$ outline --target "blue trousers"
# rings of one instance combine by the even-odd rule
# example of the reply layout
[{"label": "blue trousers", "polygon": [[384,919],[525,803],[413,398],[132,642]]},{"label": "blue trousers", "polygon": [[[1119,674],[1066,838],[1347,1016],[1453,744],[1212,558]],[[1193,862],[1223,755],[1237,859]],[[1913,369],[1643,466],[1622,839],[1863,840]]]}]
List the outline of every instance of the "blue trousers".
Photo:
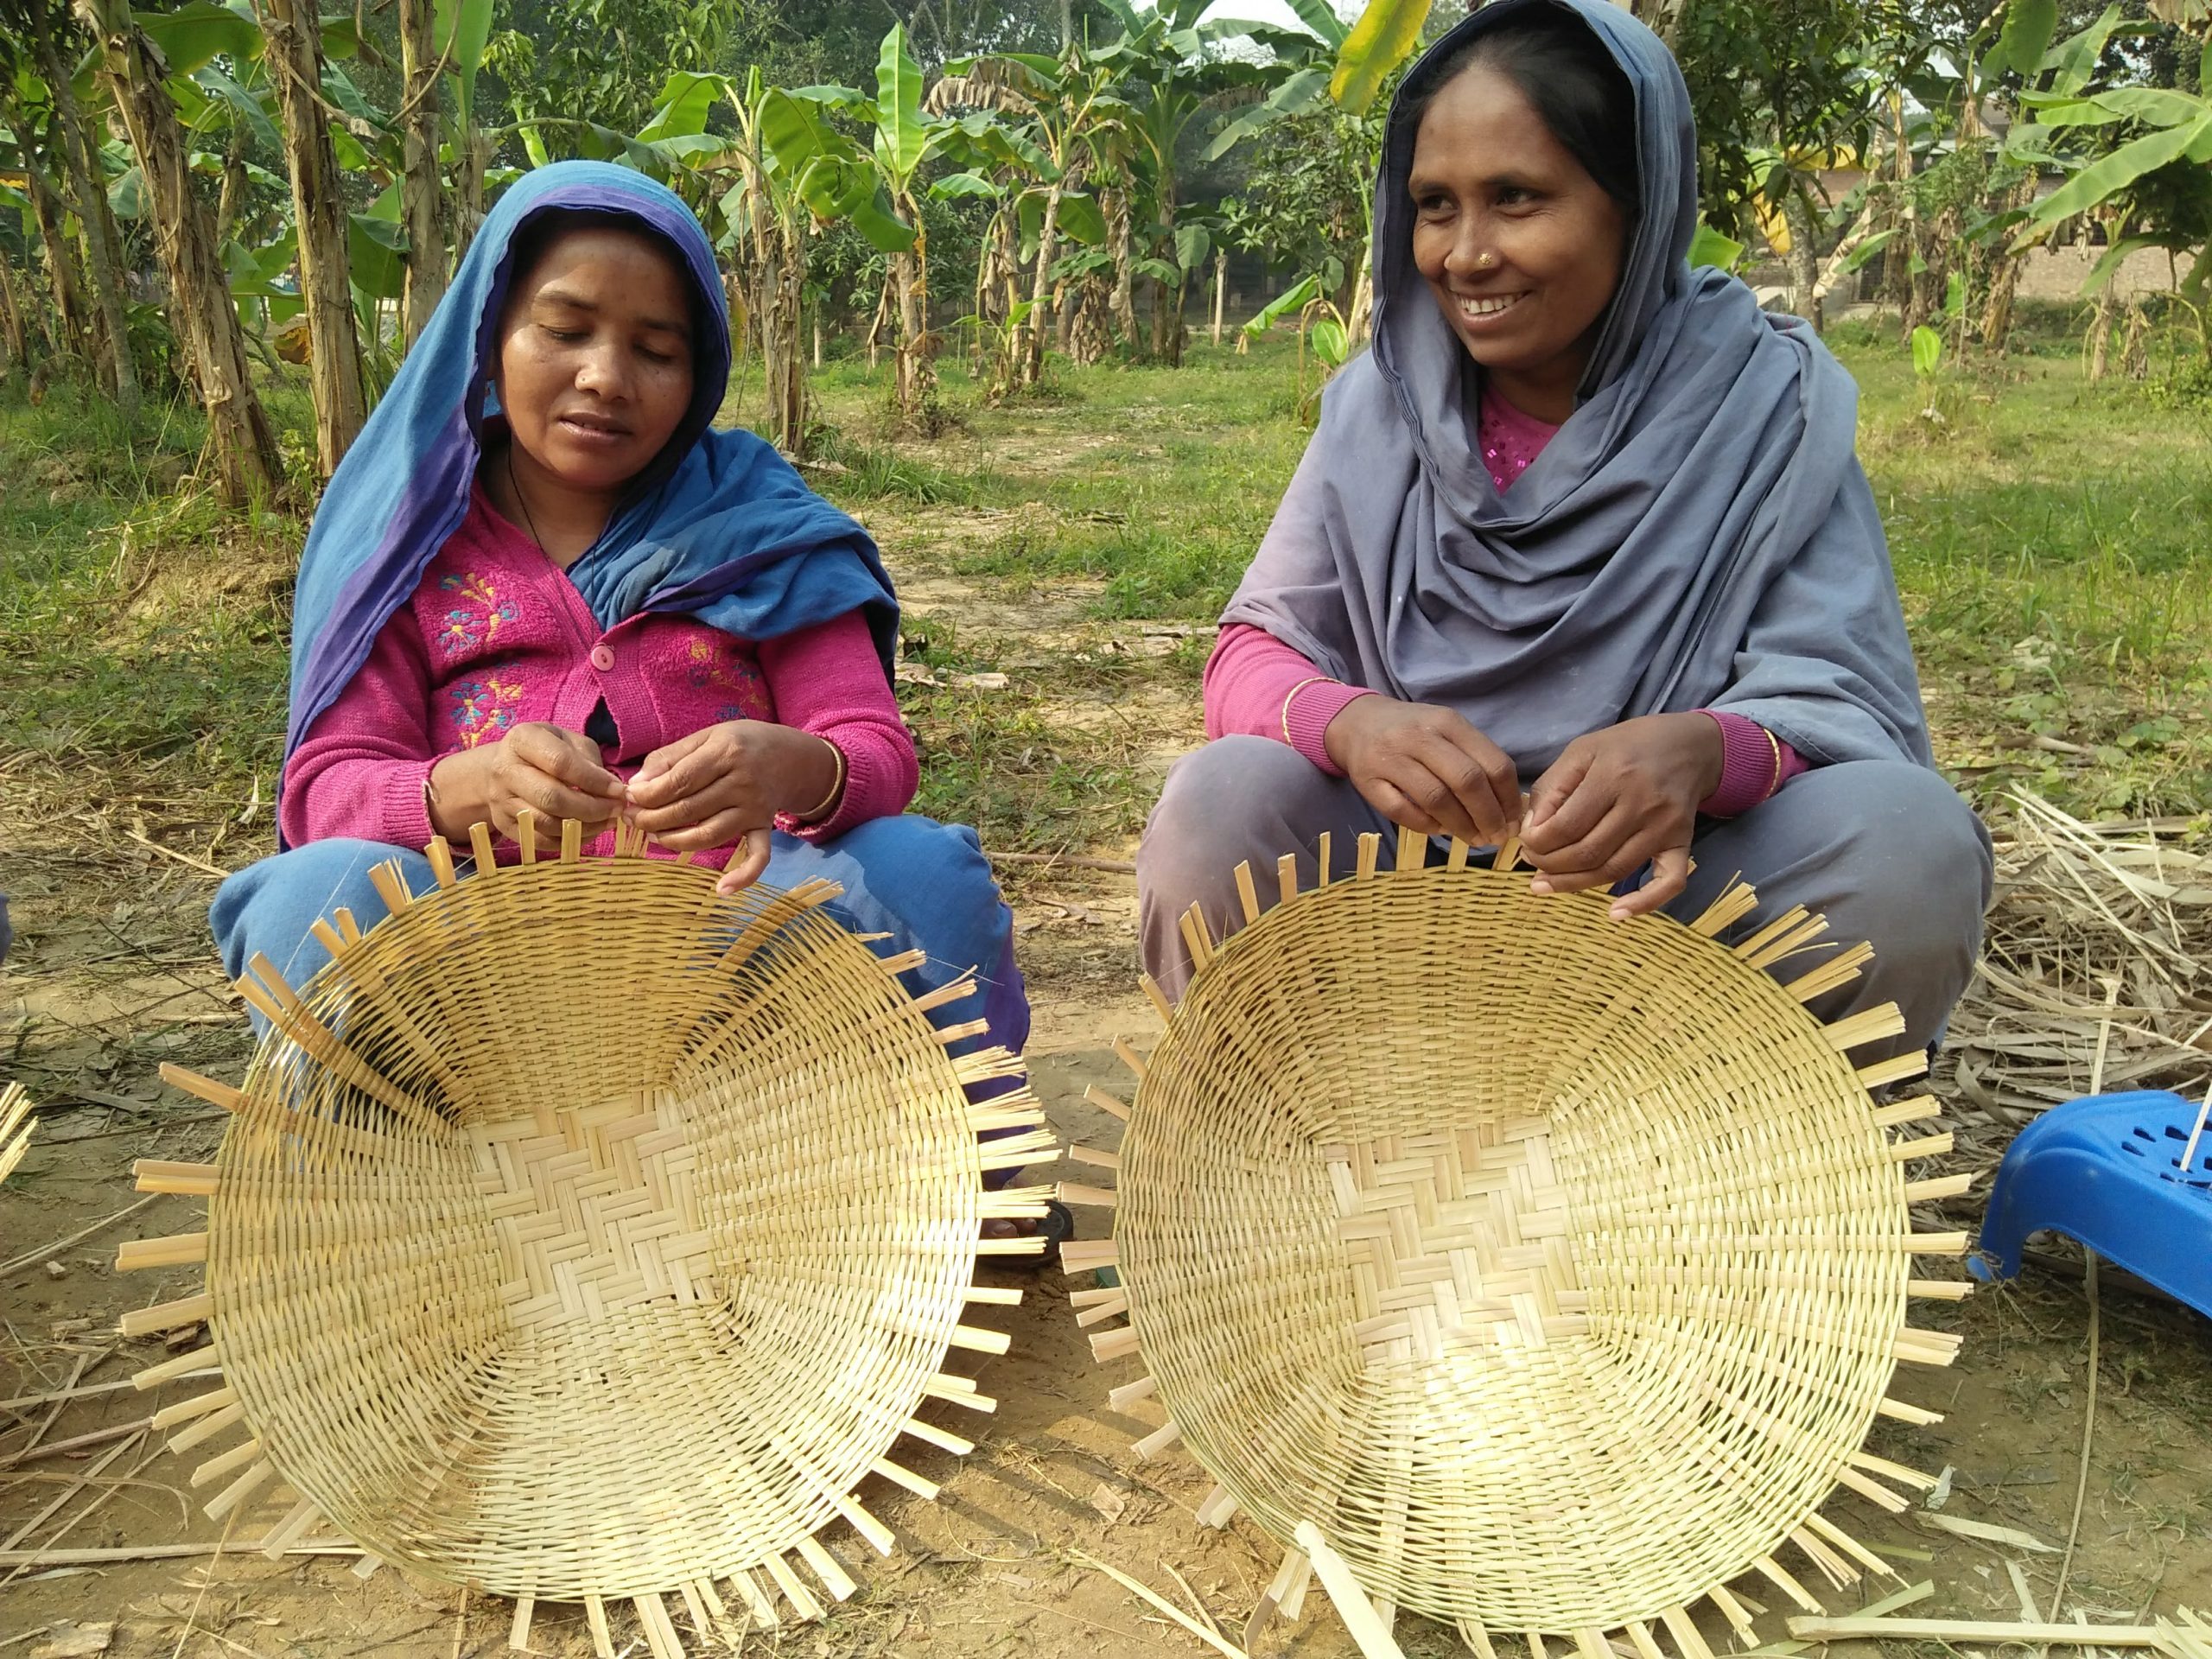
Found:
[{"label": "blue trousers", "polygon": [[[966,998],[930,1012],[938,1026],[983,1018],[988,1034],[952,1045],[956,1055],[989,1043],[1020,1053],[1029,1032],[1029,1007],[1013,950],[1013,920],[972,829],[909,816],[871,820],[819,846],[776,832],[763,882],[786,889],[814,877],[837,881],[844,892],[822,908],[853,932],[889,935],[873,947],[884,956],[920,948],[927,960],[903,977],[907,989],[918,995],[976,970],[982,1007]],[[301,988],[329,961],[328,954],[309,930],[315,920],[344,906],[365,931],[387,913],[368,873],[377,864],[397,857],[411,890],[426,893],[435,884],[429,860],[418,852],[368,841],[340,838],[311,842],[259,861],[228,877],[210,906],[210,922],[227,974],[236,980],[257,953],[267,955],[289,984]],[[985,1085],[972,1092],[988,1096],[1007,1085]]]}]

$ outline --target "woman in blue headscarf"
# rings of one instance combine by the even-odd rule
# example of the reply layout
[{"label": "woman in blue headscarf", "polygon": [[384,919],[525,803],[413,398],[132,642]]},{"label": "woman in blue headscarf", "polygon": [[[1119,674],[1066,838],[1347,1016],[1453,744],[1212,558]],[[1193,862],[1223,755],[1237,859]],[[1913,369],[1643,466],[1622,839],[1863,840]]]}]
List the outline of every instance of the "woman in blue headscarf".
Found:
[{"label": "woman in blue headscarf", "polygon": [[1695,138],[1681,72],[1656,35],[1606,0],[1495,0],[1452,29],[1408,74],[1392,109],[1375,194],[1373,348],[1332,381],[1315,436],[1230,607],[1205,681],[1209,745],[1174,767],[1138,854],[1143,954],[1154,977],[1178,991],[1191,972],[1177,919],[1194,902],[1218,933],[1241,915],[1231,870],[1296,850],[1310,882],[1317,839],[1401,826],[1490,845],[1518,833],[1541,893],[1611,888],[1613,914],[1695,913],[1739,874],[1772,906],[1825,912],[1835,938],[1873,943],[1874,968],[1817,1007],[1825,1016],[1893,999],[1905,1015],[1900,1049],[1931,1041],[1971,973],[1992,875],[1986,835],[1935,768],[1880,521],[1853,450],[1856,388],[1805,323],[1764,314],[1742,283],[1686,260],[1697,219]]},{"label": "woman in blue headscarf", "polygon": [[211,907],[211,925],[233,977],[260,955],[299,984],[328,960],[311,925],[341,905],[365,927],[385,913],[368,872],[396,856],[418,891],[434,880],[423,846],[488,820],[511,860],[524,810],[586,823],[592,853],[610,849],[619,819],[649,835],[648,850],[722,869],[721,887],[829,878],[844,888],[830,909],[852,929],[928,955],[909,983],[927,991],[972,969],[982,978],[989,1042],[1020,1052],[1029,1020],[1007,911],[972,830],[901,814],[917,784],[916,756],[892,691],[897,605],[874,543],[856,523],[810,491],[770,446],[747,431],[714,429],[732,349],[721,282],[706,236],[679,198],[641,174],[574,162],[527,174],[502,195],[474,240],[450,289],[325,493],[304,552],[295,611],[290,717],[278,816],[284,850],[229,878]]}]

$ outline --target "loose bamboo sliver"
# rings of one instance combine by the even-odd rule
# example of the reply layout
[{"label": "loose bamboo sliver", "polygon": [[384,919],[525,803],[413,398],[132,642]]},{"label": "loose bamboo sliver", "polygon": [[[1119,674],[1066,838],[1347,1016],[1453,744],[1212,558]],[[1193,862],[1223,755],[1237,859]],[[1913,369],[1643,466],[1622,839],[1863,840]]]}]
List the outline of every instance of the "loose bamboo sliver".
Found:
[{"label": "loose bamboo sliver", "polygon": [[[163,1432],[177,1425],[238,1403],[237,1391],[233,1388],[224,1387],[191,1399],[168,1406],[154,1414],[150,1422],[156,1432]],[[192,1357],[197,1358],[206,1357],[197,1354]]]},{"label": "loose bamboo sliver", "polygon": [[[824,1616],[825,1609],[779,1554],[770,1554],[762,1565],[802,1620],[808,1622],[817,1621]],[[934,1497],[934,1488],[926,1496]]]},{"label": "loose bamboo sliver", "polygon": [[841,1602],[851,1598],[858,1589],[857,1583],[812,1535],[801,1537],[798,1547],[800,1555],[820,1580],[835,1600]]},{"label": "loose bamboo sliver", "polygon": [[205,1263],[207,1258],[208,1236],[205,1231],[163,1237],[124,1241],[118,1245],[115,1266],[118,1271],[135,1271]]},{"label": "loose bamboo sliver", "polygon": [[1181,1439],[1181,1430],[1172,1418],[1158,1429],[1133,1443],[1133,1448],[1141,1459],[1147,1460],[1159,1455]]},{"label": "loose bamboo sliver", "polygon": [[118,1333],[126,1338],[135,1338],[190,1325],[207,1319],[213,1313],[213,1297],[204,1293],[143,1308],[125,1312],[118,1321]]},{"label": "loose bamboo sliver", "polygon": [[1125,1124],[1128,1121],[1130,1107],[1116,1097],[1093,1085],[1086,1087],[1084,1098],[1090,1104]]},{"label": "loose bamboo sliver", "polygon": [[1115,1190],[1074,1183],[1062,1182],[1055,1185],[1055,1195],[1061,1202],[1074,1205],[1111,1208],[1118,1202]]},{"label": "loose bamboo sliver", "polygon": [[314,1500],[302,1497],[267,1535],[259,1548],[265,1560],[280,1560],[287,1551],[302,1540],[322,1517],[320,1509]]},{"label": "loose bamboo sliver", "polygon": [[1403,1659],[1402,1652],[1378,1617],[1345,1560],[1328,1544],[1318,1528],[1310,1520],[1298,1524],[1294,1541],[1309,1560],[1364,1659]]},{"label": "loose bamboo sliver", "polygon": [[1157,1388],[1156,1379],[1147,1376],[1109,1390],[1108,1399],[1109,1408],[1117,1412],[1123,1412],[1131,1405],[1154,1394]]},{"label": "loose bamboo sliver", "polygon": [[1235,867],[1233,876],[1244,921],[1247,925],[1258,922],[1262,912],[1254,876],[1249,861],[1241,861]]},{"label": "loose bamboo sliver", "polygon": [[975,1449],[975,1442],[917,1418],[909,1418],[899,1426],[902,1433],[959,1456],[965,1456]]},{"label": "loose bamboo sliver", "polygon": [[1937,1116],[1941,1111],[1941,1103],[1933,1096],[1923,1096],[1877,1107],[1873,1113],[1873,1120],[1878,1127],[1887,1129]]},{"label": "loose bamboo sliver", "polygon": [[1897,1569],[1876,1553],[1848,1533],[1815,1511],[1808,1517],[1807,1528],[1837,1549],[1854,1560],[1869,1571],[1879,1575],[1901,1580]]},{"label": "loose bamboo sliver", "polygon": [[135,1389],[144,1391],[160,1387],[199,1370],[208,1368],[216,1357],[212,1348],[204,1347],[193,1350],[135,1373],[130,1380]]},{"label": "loose bamboo sliver", "polygon": [[132,1166],[137,1192],[205,1197],[213,1196],[217,1187],[217,1167],[211,1164],[139,1159]]},{"label": "loose bamboo sliver", "polygon": [[206,1077],[171,1062],[162,1062],[158,1069],[161,1078],[169,1085],[229,1112],[238,1112],[244,1104],[245,1096],[238,1088]]},{"label": "loose bamboo sliver", "polygon": [[[602,1599],[595,1595],[587,1595],[583,1598],[588,1624],[595,1659],[615,1659],[615,1652]],[[563,828],[572,827],[573,820]]]},{"label": "loose bamboo sliver", "polygon": [[1970,1173],[1935,1178],[1908,1183],[1904,1190],[1907,1203],[1930,1201],[1960,1196],[1970,1190],[1977,1178],[1975,1173]]},{"label": "loose bamboo sliver", "polygon": [[1792,1638],[1816,1643],[1858,1640],[1940,1643],[1948,1645],[2066,1645],[2122,1648],[2160,1647],[2167,1635],[2158,1625],[2100,1625],[2090,1624],[2045,1624],[1885,1617],[1793,1617],[1785,1621]]}]

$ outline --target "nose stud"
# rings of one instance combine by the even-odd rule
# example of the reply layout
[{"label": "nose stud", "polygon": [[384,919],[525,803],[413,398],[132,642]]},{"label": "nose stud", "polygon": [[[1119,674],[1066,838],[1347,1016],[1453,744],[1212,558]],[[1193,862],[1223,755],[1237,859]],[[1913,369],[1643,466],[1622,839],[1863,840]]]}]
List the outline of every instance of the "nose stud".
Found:
[{"label": "nose stud", "polygon": [[1486,252],[1478,255],[1474,263],[1474,269],[1478,270],[1487,270],[1494,268],[1498,263],[1497,256],[1493,252]]}]

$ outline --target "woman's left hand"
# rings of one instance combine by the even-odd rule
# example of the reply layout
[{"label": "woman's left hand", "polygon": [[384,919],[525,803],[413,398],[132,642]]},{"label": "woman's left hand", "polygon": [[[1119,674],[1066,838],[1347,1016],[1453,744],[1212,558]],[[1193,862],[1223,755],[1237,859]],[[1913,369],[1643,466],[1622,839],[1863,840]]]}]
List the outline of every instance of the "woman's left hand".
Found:
[{"label": "woman's left hand", "polygon": [[1649,863],[1654,873],[1643,887],[1614,900],[1610,912],[1616,920],[1656,911],[1683,892],[1690,870],[1689,851],[1697,806],[1719,785],[1724,758],[1722,729],[1709,715],[1693,712],[1638,717],[1574,740],[1535,784],[1522,834],[1523,849],[1538,871],[1532,887],[1537,893],[1567,893],[1618,883]]},{"label": "woman's left hand", "polygon": [[757,880],[767,863],[770,830],[779,813],[804,813],[820,806],[836,780],[836,753],[827,740],[773,722],[739,720],[702,728],[650,753],[628,786],[629,820],[662,846],[674,851],[700,851],[743,842],[745,845],[717,884],[720,892],[734,892]]}]

